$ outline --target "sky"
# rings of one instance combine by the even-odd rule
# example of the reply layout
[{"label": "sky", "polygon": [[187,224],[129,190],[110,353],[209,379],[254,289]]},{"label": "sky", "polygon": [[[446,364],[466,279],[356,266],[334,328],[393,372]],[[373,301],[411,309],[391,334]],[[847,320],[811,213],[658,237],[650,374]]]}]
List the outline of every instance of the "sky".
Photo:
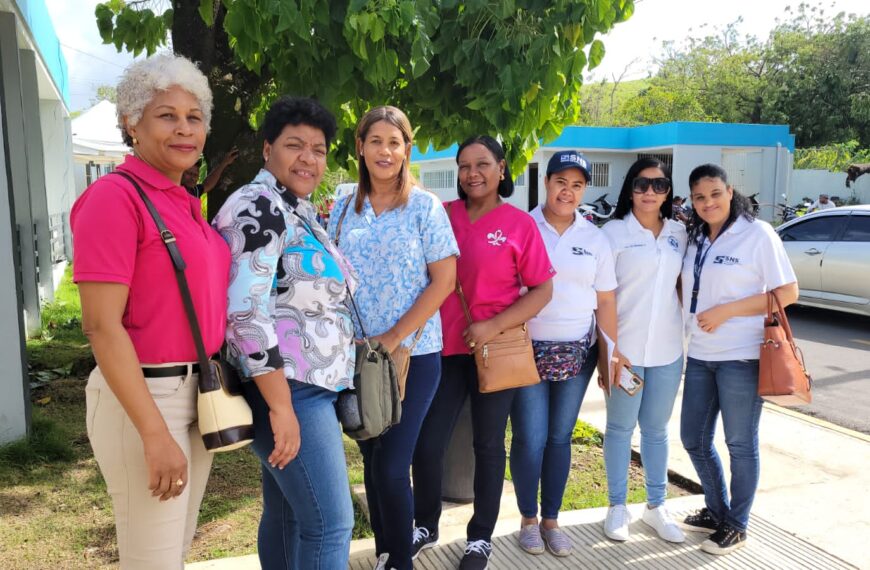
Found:
[{"label": "sky", "polygon": [[[785,6],[797,6],[798,0],[636,0],[635,14],[626,22],[616,25],[612,31],[601,38],[605,45],[606,54],[601,65],[586,76],[590,80],[614,80],[625,72],[624,80],[646,77],[654,70],[652,60],[662,52],[662,42],[670,40],[680,44],[690,37],[705,37],[742,16],[744,20],[739,29],[745,34],[765,37],[785,13]],[[133,57],[126,53],[118,54],[113,45],[104,45],[96,28],[94,10],[99,0],[45,0],[68,64],[71,87],[71,112],[90,107],[98,85],[113,85]],[[841,11],[862,14],[870,12],[867,0],[824,0],[819,3],[830,17]]]}]

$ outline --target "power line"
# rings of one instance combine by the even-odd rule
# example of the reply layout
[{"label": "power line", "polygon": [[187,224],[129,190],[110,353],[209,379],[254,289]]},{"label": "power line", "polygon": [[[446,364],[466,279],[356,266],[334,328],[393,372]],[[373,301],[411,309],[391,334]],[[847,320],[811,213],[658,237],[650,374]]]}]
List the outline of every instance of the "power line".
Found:
[{"label": "power line", "polygon": [[62,43],[60,45],[66,48],[77,52],[97,60],[119,68],[124,70],[125,66],[115,63],[87,52],[75,47]]}]

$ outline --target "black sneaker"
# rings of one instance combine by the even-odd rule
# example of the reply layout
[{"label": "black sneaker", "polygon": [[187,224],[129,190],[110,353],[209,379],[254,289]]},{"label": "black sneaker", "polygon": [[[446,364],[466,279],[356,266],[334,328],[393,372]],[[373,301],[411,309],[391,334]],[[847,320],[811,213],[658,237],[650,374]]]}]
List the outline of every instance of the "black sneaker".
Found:
[{"label": "black sneaker", "polygon": [[416,559],[422,550],[434,547],[438,544],[438,531],[430,532],[426,527],[415,527],[413,531],[412,548],[412,560]]},{"label": "black sneaker", "polygon": [[705,552],[716,555],[725,555],[746,545],[747,535],[745,531],[740,531],[724,522],[710,537],[701,544],[700,548]]},{"label": "black sneaker", "polygon": [[686,517],[680,525],[680,526],[686,530],[711,534],[715,532],[719,528],[719,524],[706,507]]},{"label": "black sneaker", "polygon": [[467,543],[464,554],[459,566],[459,570],[486,570],[490,558],[492,553],[492,546],[490,542],[485,540],[474,540]]}]

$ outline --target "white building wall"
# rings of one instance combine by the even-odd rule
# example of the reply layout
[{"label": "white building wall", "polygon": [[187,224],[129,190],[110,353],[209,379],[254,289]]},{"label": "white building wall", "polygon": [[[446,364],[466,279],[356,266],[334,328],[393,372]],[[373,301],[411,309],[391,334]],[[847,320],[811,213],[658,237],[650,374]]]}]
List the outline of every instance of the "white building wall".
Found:
[{"label": "white building wall", "polygon": [[795,205],[799,203],[802,197],[806,196],[814,200],[823,192],[831,196],[838,196],[842,199],[847,199],[854,195],[861,204],[870,204],[870,174],[859,177],[850,190],[845,185],[846,176],[845,172],[831,172],[826,170],[810,169],[797,169],[792,172],[791,183],[787,193],[789,204]]}]

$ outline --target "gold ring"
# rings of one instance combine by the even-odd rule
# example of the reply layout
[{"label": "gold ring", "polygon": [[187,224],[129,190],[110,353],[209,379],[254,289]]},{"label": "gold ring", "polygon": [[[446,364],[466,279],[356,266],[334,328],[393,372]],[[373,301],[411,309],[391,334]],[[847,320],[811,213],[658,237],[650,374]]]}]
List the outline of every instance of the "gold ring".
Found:
[{"label": "gold ring", "polygon": [[468,346],[472,349],[474,349],[476,345],[476,342],[474,341],[469,341]]},{"label": "gold ring", "polygon": [[184,484],[184,483],[183,479],[179,478],[176,482],[176,484],[178,487],[182,487]]}]

